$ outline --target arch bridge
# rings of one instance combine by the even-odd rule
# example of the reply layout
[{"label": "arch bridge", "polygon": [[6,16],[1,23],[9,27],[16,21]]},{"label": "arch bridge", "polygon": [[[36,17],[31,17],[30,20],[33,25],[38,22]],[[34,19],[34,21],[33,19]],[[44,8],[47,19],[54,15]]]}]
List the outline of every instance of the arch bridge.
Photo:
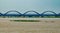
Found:
[{"label": "arch bridge", "polygon": [[[3,15],[6,16],[18,16],[23,15],[21,13],[15,10],[12,10],[7,12]],[[11,12],[15,12],[19,14],[13,14],[15,13],[11,14],[7,14]]]}]

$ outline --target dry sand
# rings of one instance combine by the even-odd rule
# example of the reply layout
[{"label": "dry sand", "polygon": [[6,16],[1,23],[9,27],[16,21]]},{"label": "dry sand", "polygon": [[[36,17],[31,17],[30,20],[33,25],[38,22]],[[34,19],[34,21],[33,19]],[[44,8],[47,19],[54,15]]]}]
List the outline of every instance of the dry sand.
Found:
[{"label": "dry sand", "polygon": [[[60,18],[0,18],[0,33],[60,33]],[[30,19],[28,20],[40,20],[40,22],[13,22],[9,20],[24,20],[22,19],[26,20]]]}]

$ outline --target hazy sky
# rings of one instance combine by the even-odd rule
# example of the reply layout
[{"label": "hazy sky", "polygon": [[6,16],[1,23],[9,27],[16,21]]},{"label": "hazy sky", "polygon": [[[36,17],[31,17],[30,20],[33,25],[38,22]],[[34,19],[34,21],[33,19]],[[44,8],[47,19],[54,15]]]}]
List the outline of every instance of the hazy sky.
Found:
[{"label": "hazy sky", "polygon": [[38,12],[41,13],[45,11],[49,11],[47,10],[53,11],[57,13],[60,13],[60,0],[0,0],[0,12],[4,13],[10,10],[16,10],[20,12],[21,13],[23,13],[30,10],[33,10]]}]

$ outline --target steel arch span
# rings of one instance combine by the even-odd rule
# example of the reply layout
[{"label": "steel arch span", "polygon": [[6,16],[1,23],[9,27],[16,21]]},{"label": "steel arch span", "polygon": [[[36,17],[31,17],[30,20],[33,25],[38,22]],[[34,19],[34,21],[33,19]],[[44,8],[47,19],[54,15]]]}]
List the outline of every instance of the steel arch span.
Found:
[{"label": "steel arch span", "polygon": [[4,14],[0,13],[0,16]]},{"label": "steel arch span", "polygon": [[46,11],[40,14],[42,14],[43,15],[48,12],[50,12],[54,14],[54,15],[58,15],[54,12],[52,11]]},{"label": "steel arch span", "polygon": [[25,15],[30,12],[33,12],[37,14],[37,15],[41,15],[37,12],[35,11],[28,11],[23,14]]},{"label": "steel arch span", "polygon": [[21,13],[15,10],[12,10],[5,13],[5,15],[6,15],[11,12],[15,12],[19,14],[20,16],[21,14]]}]

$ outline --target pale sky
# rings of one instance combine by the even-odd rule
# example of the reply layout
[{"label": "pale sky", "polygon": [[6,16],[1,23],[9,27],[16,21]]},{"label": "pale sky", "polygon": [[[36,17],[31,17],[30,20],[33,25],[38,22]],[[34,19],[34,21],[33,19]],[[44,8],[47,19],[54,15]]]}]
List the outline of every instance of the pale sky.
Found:
[{"label": "pale sky", "polygon": [[60,0],[0,0],[0,12],[3,13],[4,13],[10,10],[16,10],[20,12],[21,13],[23,13],[30,10],[33,10],[37,12],[41,13],[45,11],[49,11],[47,10],[52,11],[53,11],[57,13],[60,13]]}]

